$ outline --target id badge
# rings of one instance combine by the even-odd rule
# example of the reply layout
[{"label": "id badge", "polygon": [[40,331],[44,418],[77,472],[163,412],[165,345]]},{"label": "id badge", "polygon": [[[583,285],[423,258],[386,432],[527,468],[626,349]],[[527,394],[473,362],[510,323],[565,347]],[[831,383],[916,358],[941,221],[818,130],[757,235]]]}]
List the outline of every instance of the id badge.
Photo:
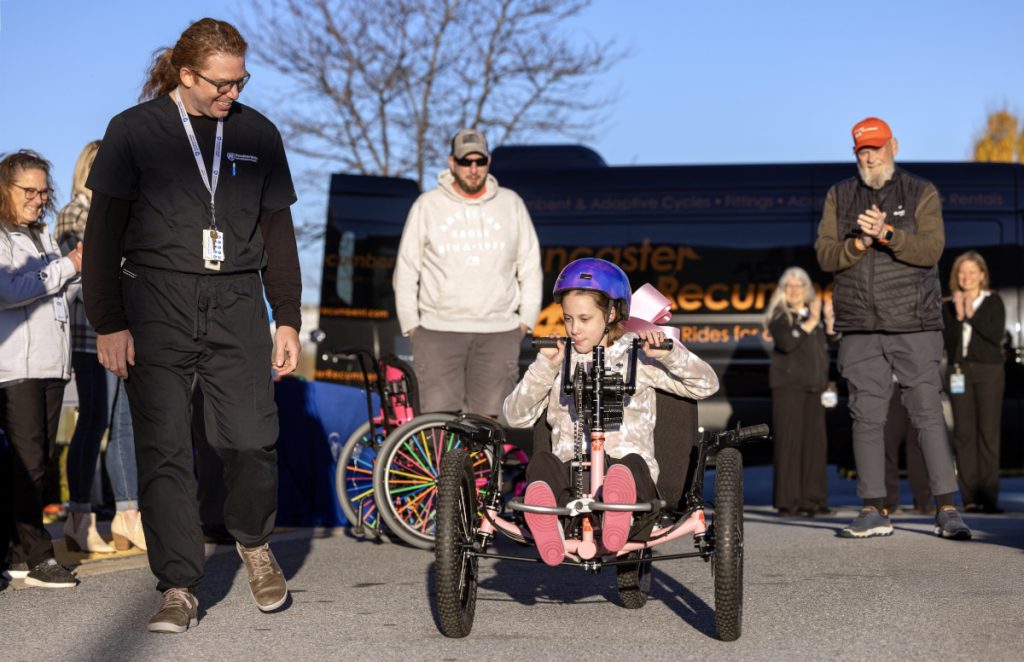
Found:
[{"label": "id badge", "polygon": [[963,394],[966,390],[965,375],[962,373],[958,372],[950,375],[950,394]]},{"label": "id badge", "polygon": [[223,233],[212,229],[205,229],[203,232],[203,250],[204,268],[211,270],[220,270],[221,264],[224,260],[224,237]]},{"label": "id badge", "polygon": [[66,302],[62,296],[58,296],[53,299],[54,314],[56,321],[63,323],[67,322],[69,318]]}]

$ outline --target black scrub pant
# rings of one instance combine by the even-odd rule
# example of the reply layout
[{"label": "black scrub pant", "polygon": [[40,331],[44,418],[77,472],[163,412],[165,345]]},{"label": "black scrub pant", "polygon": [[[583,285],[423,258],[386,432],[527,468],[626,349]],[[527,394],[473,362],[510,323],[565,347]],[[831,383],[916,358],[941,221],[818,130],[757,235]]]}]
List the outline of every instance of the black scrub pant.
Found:
[{"label": "black scrub pant", "polygon": [[229,531],[245,548],[265,544],[273,530],[277,505],[277,455],[278,422],[271,375],[272,341],[260,277],[257,273],[193,275],[127,265],[134,277],[122,274],[125,308],[136,351],[136,365],[129,368],[127,387],[133,418],[139,475],[139,495],[151,569],[158,579],[158,590],[176,587],[195,589],[203,576],[204,548],[197,503],[191,432],[193,378],[197,377],[218,431],[208,439],[224,464],[227,493],[223,519]]},{"label": "black scrub pant", "polygon": [[[4,388],[0,413],[0,427],[4,430],[11,448],[9,484],[5,482],[2,498],[9,501],[14,517],[11,563],[28,563],[29,569],[54,556],[51,538],[43,523],[44,491],[44,476],[48,465],[55,455],[57,431],[66,381],[57,379],[27,379]],[[0,550],[1,558],[5,550]]]},{"label": "black scrub pant", "polygon": [[774,440],[773,504],[778,510],[797,510],[813,512],[827,506],[828,491],[827,476],[827,447],[825,410],[821,403],[821,393],[797,387],[778,387],[772,389]]},{"label": "black scrub pant", "polygon": [[964,362],[960,364],[965,380],[965,392],[961,394],[951,394],[950,398],[954,422],[953,441],[957,462],[958,480],[964,505],[975,504],[985,510],[996,510],[998,501],[1001,430],[1001,421],[1005,375],[1003,365],[972,362]]}]

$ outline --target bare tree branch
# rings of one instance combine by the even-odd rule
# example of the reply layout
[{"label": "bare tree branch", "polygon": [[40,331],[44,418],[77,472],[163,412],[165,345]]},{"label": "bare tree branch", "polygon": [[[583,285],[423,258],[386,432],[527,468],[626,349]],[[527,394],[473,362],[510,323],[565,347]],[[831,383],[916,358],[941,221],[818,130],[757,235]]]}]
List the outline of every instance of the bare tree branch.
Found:
[{"label": "bare tree branch", "polygon": [[603,120],[610,98],[593,99],[591,84],[623,55],[613,42],[584,44],[577,34],[570,42],[567,27],[591,5],[591,0],[493,0],[489,4],[464,0],[252,0],[250,11],[238,21],[250,41],[250,56],[288,81],[276,104],[289,150],[318,160],[327,167],[358,174],[413,177],[423,187],[428,167],[444,160],[451,134],[466,125],[486,132],[494,146],[540,134],[562,134],[578,140],[586,139]]}]

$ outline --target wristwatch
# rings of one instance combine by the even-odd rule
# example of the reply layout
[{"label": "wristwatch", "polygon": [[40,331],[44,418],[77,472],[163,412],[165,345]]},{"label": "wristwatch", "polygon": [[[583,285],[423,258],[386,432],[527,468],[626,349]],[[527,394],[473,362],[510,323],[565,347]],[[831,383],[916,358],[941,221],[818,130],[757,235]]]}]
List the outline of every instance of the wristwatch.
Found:
[{"label": "wristwatch", "polygon": [[882,230],[876,238],[877,242],[882,245],[888,245],[894,236],[894,230],[893,226],[889,224],[885,224]]}]

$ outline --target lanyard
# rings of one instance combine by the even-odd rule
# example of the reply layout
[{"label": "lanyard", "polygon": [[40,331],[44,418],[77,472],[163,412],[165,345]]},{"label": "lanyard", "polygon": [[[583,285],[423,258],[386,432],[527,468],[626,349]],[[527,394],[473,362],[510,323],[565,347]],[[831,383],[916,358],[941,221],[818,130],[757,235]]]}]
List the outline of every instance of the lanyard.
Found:
[{"label": "lanyard", "polygon": [[180,88],[175,88],[174,99],[179,111],[180,116],[203,182],[210,195],[211,228],[215,233],[217,229],[215,210],[215,194],[219,179],[223,140],[223,120],[218,118],[212,167],[212,182],[208,177],[200,148],[195,134],[186,111],[180,97]]}]

